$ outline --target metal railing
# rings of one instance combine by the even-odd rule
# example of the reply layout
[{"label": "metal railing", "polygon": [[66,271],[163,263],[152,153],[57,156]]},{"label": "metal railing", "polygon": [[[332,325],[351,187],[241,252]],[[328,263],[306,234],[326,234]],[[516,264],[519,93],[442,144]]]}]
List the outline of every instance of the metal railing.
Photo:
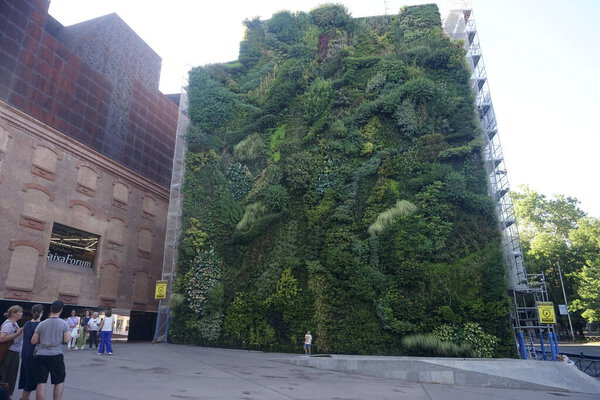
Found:
[{"label": "metal railing", "polygon": [[[560,354],[568,356],[570,360],[574,363],[577,368],[583,372],[591,376],[596,378],[600,377],[600,356],[595,356],[585,355],[582,351],[578,354],[561,352]],[[538,361],[543,359],[542,355],[542,351],[536,349],[535,351],[537,356]]]},{"label": "metal railing", "polygon": [[575,354],[565,353],[561,353],[567,355],[575,364],[575,366],[583,372],[593,377],[600,377],[600,357],[594,356],[587,356],[582,351],[579,355]]}]

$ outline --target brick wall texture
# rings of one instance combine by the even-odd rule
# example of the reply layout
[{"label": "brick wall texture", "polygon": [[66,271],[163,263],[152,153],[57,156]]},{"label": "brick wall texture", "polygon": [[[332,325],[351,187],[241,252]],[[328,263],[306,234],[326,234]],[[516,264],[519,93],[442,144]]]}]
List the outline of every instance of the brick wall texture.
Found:
[{"label": "brick wall texture", "polygon": [[115,13],[65,28],[48,14],[49,0],[0,0],[0,99],[164,187],[168,187],[170,181],[178,112],[177,105],[158,90],[161,60]]}]

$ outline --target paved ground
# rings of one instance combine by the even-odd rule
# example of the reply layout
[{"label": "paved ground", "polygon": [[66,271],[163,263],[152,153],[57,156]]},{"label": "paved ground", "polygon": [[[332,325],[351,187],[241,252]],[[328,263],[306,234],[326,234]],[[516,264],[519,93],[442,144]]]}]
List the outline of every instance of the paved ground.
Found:
[{"label": "paved ground", "polygon": [[[492,389],[413,383],[347,374],[285,364],[274,361],[278,358],[287,358],[294,355],[208,348],[163,344],[135,343],[114,344],[114,354],[110,356],[98,356],[95,351],[82,350],[64,353],[68,371],[63,400],[105,400],[112,399],[141,400],[189,399],[242,400],[383,400],[387,399],[402,400],[547,400],[555,398],[585,400],[600,400],[600,395],[593,395],[559,392]],[[52,398],[49,386],[46,399]],[[15,392],[15,399],[19,399],[20,393]]]}]

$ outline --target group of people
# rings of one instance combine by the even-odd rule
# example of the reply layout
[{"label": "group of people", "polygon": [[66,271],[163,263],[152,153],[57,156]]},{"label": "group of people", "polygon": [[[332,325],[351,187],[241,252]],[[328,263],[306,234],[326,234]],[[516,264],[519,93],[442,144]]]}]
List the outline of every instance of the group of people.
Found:
[{"label": "group of people", "polygon": [[108,355],[112,355],[112,348],[111,341],[112,337],[113,321],[112,311],[110,309],[105,312],[105,316],[101,319],[98,312],[91,313],[89,310],[86,310],[84,316],[77,316],[75,310],[72,310],[70,315],[67,319],[66,322],[71,332],[71,338],[67,347],[68,350],[76,350],[83,349],[89,345],[89,349],[95,347],[100,355],[106,350]]},{"label": "group of people", "polygon": [[[111,341],[113,322],[112,310],[107,310],[104,318],[100,319],[97,311],[90,315],[88,310],[83,318],[77,316],[74,309],[67,321],[60,318],[65,304],[58,299],[50,306],[50,317],[41,321],[45,308],[39,303],[31,308],[32,318],[21,327],[16,323],[23,317],[23,308],[17,305],[11,306],[5,314],[7,318],[0,328],[0,346],[8,344],[8,349],[0,363],[0,382],[8,383],[8,388],[0,387],[0,400],[8,399],[14,392],[18,372],[20,371],[18,388],[23,390],[21,400],[28,400],[31,392],[36,391],[36,400],[43,400],[45,396],[45,387],[49,375],[54,386],[53,393],[54,400],[61,400],[66,375],[63,354],[63,344],[67,344],[69,350],[82,349],[88,344],[87,339],[89,335],[89,348],[96,347],[100,356],[105,350],[112,355]],[[100,345],[98,349],[98,332],[100,332]]]}]

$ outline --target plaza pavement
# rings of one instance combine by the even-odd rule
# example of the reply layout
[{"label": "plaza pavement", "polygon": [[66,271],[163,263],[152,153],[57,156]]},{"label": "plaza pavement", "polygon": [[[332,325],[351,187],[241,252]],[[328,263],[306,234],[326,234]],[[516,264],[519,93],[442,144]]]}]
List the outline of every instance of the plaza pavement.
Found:
[{"label": "plaza pavement", "polygon": [[[361,376],[294,365],[278,362],[277,358],[306,357],[301,355],[208,348],[168,344],[134,343],[115,343],[113,355],[98,356],[95,350],[82,350],[65,352],[67,375],[63,400],[105,400],[112,399],[141,400],[193,399],[216,400],[363,400],[367,399],[380,400],[390,399],[401,400],[543,400],[555,399],[600,400],[600,395],[552,391],[538,391],[498,389],[413,383],[390,379]],[[52,386],[48,384],[46,399],[52,399]],[[20,391],[15,391],[14,399],[20,398]]]}]

